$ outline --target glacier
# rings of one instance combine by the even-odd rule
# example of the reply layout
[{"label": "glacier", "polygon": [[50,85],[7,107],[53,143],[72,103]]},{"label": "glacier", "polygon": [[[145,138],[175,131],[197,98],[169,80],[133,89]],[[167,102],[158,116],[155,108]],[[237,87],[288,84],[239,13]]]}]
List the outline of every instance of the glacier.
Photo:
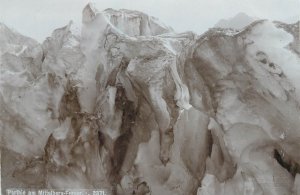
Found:
[{"label": "glacier", "polygon": [[5,24],[0,24],[0,116],[2,189],[14,187],[61,189],[110,189],[112,194],[196,195],[263,194],[277,195],[300,194],[300,100],[300,66],[299,23],[287,24],[277,21],[257,20],[241,29],[212,28],[200,36],[192,32],[177,33],[156,18],[137,11],[107,9],[101,12],[90,3],[82,11],[82,30],[78,33],[71,22],[55,31],[41,44],[10,29]]}]

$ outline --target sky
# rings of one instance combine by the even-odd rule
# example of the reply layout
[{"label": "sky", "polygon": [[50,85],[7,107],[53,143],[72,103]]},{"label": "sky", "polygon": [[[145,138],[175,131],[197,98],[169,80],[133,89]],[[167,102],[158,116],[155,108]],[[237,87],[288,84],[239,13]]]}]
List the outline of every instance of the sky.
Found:
[{"label": "sky", "polygon": [[299,20],[300,8],[300,0],[95,0],[91,1],[87,0],[0,0],[0,22],[3,23],[24,35],[31,37],[41,42],[47,37],[51,35],[52,31],[57,28],[64,26],[71,20],[79,27],[81,23],[81,15],[83,7],[90,2],[94,3],[99,11],[109,8],[119,9],[123,8],[127,9],[138,10],[155,17],[159,18],[162,22],[171,27],[177,32],[192,31],[200,34],[212,27],[221,19],[226,19],[234,16],[240,12],[243,12],[251,16],[265,19],[278,20],[286,22],[292,22]]}]

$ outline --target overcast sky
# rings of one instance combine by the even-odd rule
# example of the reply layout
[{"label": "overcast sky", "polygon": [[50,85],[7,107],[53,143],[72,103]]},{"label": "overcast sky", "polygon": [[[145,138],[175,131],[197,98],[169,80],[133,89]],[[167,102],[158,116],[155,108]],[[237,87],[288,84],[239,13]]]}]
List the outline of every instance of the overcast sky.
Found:
[{"label": "overcast sky", "polygon": [[[113,8],[118,9],[122,8],[131,9],[142,11],[150,15],[158,18],[166,24],[172,27],[179,32],[191,30],[199,34],[211,27],[221,19],[232,17],[238,13],[243,12],[251,16],[255,17],[286,21],[295,21],[298,16],[299,19],[300,7],[300,0],[93,0],[98,10],[103,10],[107,8]],[[43,41],[54,29],[66,25],[71,19],[79,26],[81,22],[81,13],[84,6],[91,1],[85,0],[0,0],[0,22],[4,23],[10,27],[25,35],[35,38],[39,41]]]}]

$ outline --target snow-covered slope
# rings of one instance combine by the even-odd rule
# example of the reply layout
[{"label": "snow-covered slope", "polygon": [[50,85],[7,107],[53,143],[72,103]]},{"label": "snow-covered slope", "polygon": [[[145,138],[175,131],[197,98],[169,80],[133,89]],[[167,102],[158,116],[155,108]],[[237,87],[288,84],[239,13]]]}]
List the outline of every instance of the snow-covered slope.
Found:
[{"label": "snow-covered slope", "polygon": [[146,36],[157,35],[166,33],[174,31],[169,27],[160,22],[157,18],[150,16],[138,11],[133,11],[124,9],[118,10],[111,9],[111,8],[107,9],[100,13],[94,8],[93,4],[88,4],[83,11],[83,23],[87,23],[96,18],[103,17],[109,25],[116,29],[115,30],[130,36]]},{"label": "snow-covered slope", "polygon": [[41,45],[24,37],[14,44],[27,46],[23,51],[2,51],[0,68],[0,121],[2,156],[2,168],[6,167],[5,177],[2,181],[2,188],[21,186],[37,188],[79,188],[83,189],[98,188],[112,189],[113,194],[196,194],[200,195],[241,194],[297,194],[299,189],[300,157],[299,153],[300,123],[299,90],[300,60],[297,47],[299,40],[295,35],[298,29],[284,23],[265,21],[255,21],[239,32],[226,29],[211,29],[201,36],[188,32],[177,34],[154,18],[136,11],[108,9],[100,13],[90,3],[83,11],[81,36],[72,31],[72,23],[54,31]]},{"label": "snow-covered slope", "polygon": [[15,31],[10,29],[4,24],[0,23],[0,35],[1,33],[0,42],[0,55],[4,54],[5,53],[12,53],[17,55],[23,52],[26,48],[30,47],[32,48],[38,45],[37,41],[34,40],[30,38],[24,36]]},{"label": "snow-covered slope", "polygon": [[231,18],[227,19],[221,19],[216,25],[215,23],[215,27],[220,28],[228,28],[237,29],[241,29],[245,27],[250,24],[256,20],[258,20],[258,18],[248,16],[247,14],[243,13],[238,13],[238,14]]}]

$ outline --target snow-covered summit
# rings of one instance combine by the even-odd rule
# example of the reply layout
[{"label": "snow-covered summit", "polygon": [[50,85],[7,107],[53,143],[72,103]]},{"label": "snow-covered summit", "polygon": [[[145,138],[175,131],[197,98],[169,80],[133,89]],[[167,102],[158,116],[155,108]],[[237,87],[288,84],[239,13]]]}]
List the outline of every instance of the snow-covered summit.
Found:
[{"label": "snow-covered summit", "polygon": [[38,45],[38,42],[33,39],[22,35],[14,30],[13,30],[9,28],[4,24],[0,23],[0,55],[7,52],[17,54],[21,52],[28,47],[32,47]]},{"label": "snow-covered summit", "polygon": [[119,29],[126,34],[133,36],[142,36],[157,35],[170,32],[173,30],[171,28],[165,25],[156,18],[151,16],[149,16],[141,12],[137,11],[133,11],[124,9],[118,10],[110,9],[106,9],[104,12],[107,18],[109,18],[110,22]]},{"label": "snow-covered summit", "polygon": [[93,3],[88,3],[90,4],[87,4],[84,8],[82,12],[82,22],[84,23],[91,22],[95,17],[98,12],[98,11]]},{"label": "snow-covered summit", "polygon": [[150,16],[138,11],[127,10],[125,9],[115,10],[110,8],[100,12],[96,9],[94,5],[90,3],[85,7],[83,11],[83,15],[82,20],[84,24],[90,22],[100,16],[104,17],[107,22],[108,23],[121,32],[127,35],[132,36],[146,36],[157,35],[165,33],[172,32],[173,30],[158,20],[157,18]]},{"label": "snow-covered summit", "polygon": [[233,17],[228,19],[224,19],[220,20],[216,25],[215,23],[215,27],[224,28],[241,29],[245,27],[256,20],[258,20],[258,18],[248,16],[247,14],[240,12],[242,13],[239,13]]}]

